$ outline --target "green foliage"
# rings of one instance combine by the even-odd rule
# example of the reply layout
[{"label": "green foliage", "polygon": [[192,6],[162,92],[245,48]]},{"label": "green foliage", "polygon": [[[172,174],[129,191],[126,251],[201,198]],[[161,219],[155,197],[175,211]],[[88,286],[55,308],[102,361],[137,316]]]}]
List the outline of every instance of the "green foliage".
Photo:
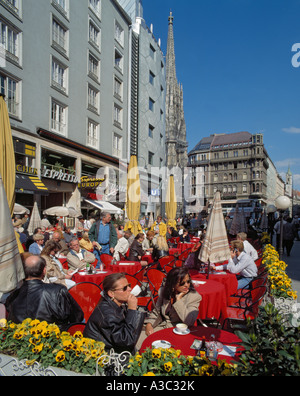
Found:
[{"label": "green foliage", "polygon": [[272,304],[260,308],[260,312],[257,318],[249,327],[249,333],[236,332],[237,336],[242,338],[244,350],[238,364],[238,371],[240,376],[300,376],[300,347],[299,343],[300,337],[299,328],[293,327],[287,327],[282,317]]}]

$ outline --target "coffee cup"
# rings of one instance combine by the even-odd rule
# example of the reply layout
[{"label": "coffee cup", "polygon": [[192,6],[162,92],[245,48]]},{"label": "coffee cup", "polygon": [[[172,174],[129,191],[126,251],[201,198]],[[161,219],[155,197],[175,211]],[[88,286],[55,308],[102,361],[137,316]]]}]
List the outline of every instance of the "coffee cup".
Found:
[{"label": "coffee cup", "polygon": [[176,330],[180,333],[184,333],[188,330],[188,326],[187,325],[183,323],[180,323],[176,325]]},{"label": "coffee cup", "polygon": [[137,285],[132,289],[131,294],[134,295],[136,297],[141,293],[142,289],[141,290],[140,286]]}]

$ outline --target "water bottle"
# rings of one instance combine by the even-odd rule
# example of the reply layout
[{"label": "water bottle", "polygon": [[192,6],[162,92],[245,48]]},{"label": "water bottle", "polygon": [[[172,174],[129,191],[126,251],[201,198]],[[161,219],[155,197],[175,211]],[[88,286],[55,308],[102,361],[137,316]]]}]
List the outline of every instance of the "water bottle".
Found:
[{"label": "water bottle", "polygon": [[102,262],[100,262],[100,271],[102,272],[104,270],[104,266]]}]

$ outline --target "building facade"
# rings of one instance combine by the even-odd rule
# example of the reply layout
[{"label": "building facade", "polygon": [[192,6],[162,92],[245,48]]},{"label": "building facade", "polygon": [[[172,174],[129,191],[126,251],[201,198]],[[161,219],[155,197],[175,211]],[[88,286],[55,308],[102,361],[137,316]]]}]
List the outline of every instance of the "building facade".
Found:
[{"label": "building facade", "polygon": [[[155,126],[155,139],[165,134],[163,129],[155,123],[156,119],[143,120],[144,110],[141,105],[144,95],[139,93],[146,70],[141,63],[139,50],[147,45],[142,43],[147,39],[159,54],[157,61],[161,69],[163,56],[152,34],[144,28],[136,48],[137,52],[133,51],[134,42],[131,18],[123,8],[134,4],[142,10],[140,1],[94,0],[75,2],[68,0],[0,0],[0,70],[1,92],[6,96],[15,147],[17,180],[17,202],[29,208],[37,201],[41,210],[54,206],[64,205],[85,210],[91,209],[89,201],[98,200],[118,201],[118,193],[126,188],[126,179],[120,176],[120,160],[124,166],[125,175],[131,154],[137,154],[149,161],[150,157],[146,149],[147,142],[139,144],[139,132],[145,130],[149,133],[150,125]],[[158,91],[164,86],[163,73],[159,74],[153,64],[147,69],[148,83],[145,90],[154,84],[151,73],[159,77],[154,79]],[[155,150],[149,145],[155,156],[150,160],[160,164],[160,159],[164,158],[162,150]],[[32,182],[31,177],[37,178],[45,187],[42,191]],[[138,59],[138,69],[134,70],[134,59]],[[124,207],[124,202],[120,202],[118,207]],[[158,108],[165,108],[159,103]]]},{"label": "building facade", "polygon": [[[189,210],[193,213],[198,213],[202,210],[207,210],[212,201],[214,196],[217,191],[221,191],[222,203],[224,213],[231,214],[237,203],[249,217],[253,213],[260,213],[264,207],[275,202],[279,188],[280,182],[280,178],[265,148],[262,134],[251,134],[248,132],[240,132],[231,134],[216,134],[203,138],[189,154],[190,180],[190,200],[191,204]],[[271,179],[273,180],[271,190],[270,185]]]}]

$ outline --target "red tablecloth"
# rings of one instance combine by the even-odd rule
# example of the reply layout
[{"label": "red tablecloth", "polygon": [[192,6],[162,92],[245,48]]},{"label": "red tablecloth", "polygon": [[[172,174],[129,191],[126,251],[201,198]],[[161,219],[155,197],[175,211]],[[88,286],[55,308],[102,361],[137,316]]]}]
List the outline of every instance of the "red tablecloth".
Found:
[{"label": "red tablecloth", "polygon": [[[225,287],[226,291],[227,299],[229,299],[229,297],[237,292],[238,285],[238,281],[237,280],[236,275],[226,272],[226,274],[215,272],[217,273],[210,274],[209,276],[209,280],[211,280],[222,283]],[[206,280],[207,278],[207,274],[202,274],[195,270],[190,270],[190,274],[194,280]]]},{"label": "red tablecloth", "polygon": [[172,256],[175,254],[176,254],[180,255],[181,251],[181,249],[179,248],[170,248],[169,251],[169,255]]},{"label": "red tablecloth", "polygon": [[87,274],[86,271],[81,271],[75,274],[74,275],[72,279],[75,283],[89,282],[94,283],[98,285],[100,285],[103,281],[105,277],[113,273],[113,272],[109,270],[105,270],[101,272],[99,271],[95,274]]},{"label": "red tablecloth", "polygon": [[212,335],[215,335],[215,340],[222,343],[225,346],[237,346],[237,352],[236,357],[224,356],[221,351],[217,358],[227,360],[228,362],[234,360],[238,360],[238,351],[241,350],[239,346],[241,341],[235,334],[220,330],[220,329],[200,327],[193,327],[189,329],[191,330],[190,334],[184,335],[178,335],[173,332],[174,328],[170,328],[159,331],[147,337],[142,346],[140,352],[144,352],[147,348],[151,348],[154,341],[160,340],[164,340],[170,342],[173,348],[177,350],[181,350],[182,354],[186,356],[196,356],[197,351],[190,348],[192,345],[195,339],[202,339],[204,335],[207,341],[212,341]]},{"label": "red tablecloth", "polygon": [[142,269],[140,262],[127,262],[121,261],[114,265],[110,264],[108,266],[108,270],[109,270],[115,273],[118,272],[122,272],[126,273],[130,275],[134,275]]},{"label": "red tablecloth", "polygon": [[[214,318],[219,319],[222,313],[227,307],[227,298],[225,286],[222,283],[211,280],[200,279],[196,278],[195,281],[205,282],[205,284],[194,283],[194,286],[197,292],[202,296],[202,300],[200,304],[199,311],[198,319],[210,319]],[[194,280],[193,276],[191,280]]]}]

